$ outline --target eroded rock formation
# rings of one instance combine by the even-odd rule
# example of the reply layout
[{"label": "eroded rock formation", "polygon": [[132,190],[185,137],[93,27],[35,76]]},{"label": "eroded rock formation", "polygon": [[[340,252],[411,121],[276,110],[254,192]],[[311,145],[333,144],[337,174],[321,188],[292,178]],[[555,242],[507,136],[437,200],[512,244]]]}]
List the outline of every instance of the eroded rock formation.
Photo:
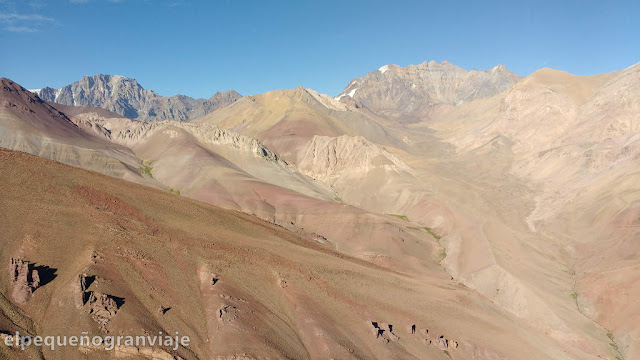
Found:
[{"label": "eroded rock formation", "polygon": [[107,326],[110,321],[117,313],[124,303],[125,299],[115,296],[94,291],[88,290],[92,283],[97,279],[95,275],[80,274],[79,279],[79,285],[81,294],[82,306],[91,315],[93,320],[98,323],[101,330],[108,332]]},{"label": "eroded rock formation", "polygon": [[53,269],[46,266],[36,266],[36,264],[25,260],[21,258],[11,258],[10,275],[12,289],[11,294],[12,298],[18,303],[26,303],[31,297],[35,290],[51,281],[56,277],[55,273],[56,269]]}]

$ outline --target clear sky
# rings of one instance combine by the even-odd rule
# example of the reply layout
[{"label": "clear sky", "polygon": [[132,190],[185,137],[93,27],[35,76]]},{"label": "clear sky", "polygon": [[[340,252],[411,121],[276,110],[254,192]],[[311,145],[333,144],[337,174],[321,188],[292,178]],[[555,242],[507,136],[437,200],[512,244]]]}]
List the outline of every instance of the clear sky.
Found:
[{"label": "clear sky", "polygon": [[192,0],[0,0],[0,76],[11,78],[27,88],[59,87],[96,73],[119,74],[136,78],[140,84],[163,95],[185,94],[196,97],[208,97],[217,91],[234,89],[243,94],[252,94],[302,85],[333,96],[339,94],[350,80],[390,63],[404,66],[430,60],[447,61],[468,69],[488,69],[500,63],[520,75],[527,75],[541,67],[550,67],[578,74],[592,74],[623,69],[640,61],[640,1],[420,1],[294,0],[288,1]]}]

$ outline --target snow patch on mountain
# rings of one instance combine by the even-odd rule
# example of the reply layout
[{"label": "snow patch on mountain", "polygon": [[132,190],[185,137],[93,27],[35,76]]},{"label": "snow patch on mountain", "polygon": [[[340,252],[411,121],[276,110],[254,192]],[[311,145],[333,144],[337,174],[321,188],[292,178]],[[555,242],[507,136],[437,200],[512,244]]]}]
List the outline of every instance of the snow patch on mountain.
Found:
[{"label": "snow patch on mountain", "polygon": [[334,98],[334,100],[339,101],[344,97],[347,96],[354,98],[353,97],[358,89],[359,88],[354,88],[348,93],[343,93]]}]

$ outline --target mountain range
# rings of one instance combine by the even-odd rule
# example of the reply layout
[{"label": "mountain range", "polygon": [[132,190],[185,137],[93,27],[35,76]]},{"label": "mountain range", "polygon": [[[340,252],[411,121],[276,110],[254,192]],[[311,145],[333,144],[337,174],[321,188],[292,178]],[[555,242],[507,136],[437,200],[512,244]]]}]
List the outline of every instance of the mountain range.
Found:
[{"label": "mountain range", "polygon": [[445,106],[456,106],[475,99],[491,97],[507,89],[519,81],[521,77],[514,74],[501,65],[485,71],[474,70],[469,71],[445,61],[438,63],[434,61],[420,63],[422,64],[403,67],[395,65],[384,65],[379,69],[359,78],[352,80],[343,91],[335,99],[339,101],[351,101],[381,115],[404,122],[414,122],[429,116],[434,109]]},{"label": "mountain range", "polygon": [[201,117],[220,107],[228,106],[242,96],[233,90],[215,93],[210,99],[196,99],[182,95],[167,97],[161,96],[150,90],[146,90],[134,79],[118,75],[109,75],[99,74],[94,76],[86,76],[76,82],[58,89],[46,87],[32,91],[43,100],[65,105],[78,106],[91,106],[100,107],[127,117],[143,121],[154,121],[169,120],[186,121]]},{"label": "mountain range", "polygon": [[[434,61],[405,67],[389,64],[349,83],[335,98],[303,87],[241,97],[234,92],[208,100],[165,98],[143,89],[132,79],[106,75],[87,77],[60,90],[28,91],[9,79],[1,79],[0,106],[0,185],[0,208],[8,230],[0,236],[0,261],[34,272],[36,264],[57,270],[56,277],[37,287],[25,277],[1,275],[0,332],[61,333],[67,328],[101,333],[176,331],[192,336],[190,348],[117,349],[113,354],[99,348],[67,349],[62,353],[34,349],[33,357],[69,358],[122,356],[194,359],[222,358],[537,359],[633,359],[640,356],[640,279],[638,231],[640,124],[640,64],[608,74],[578,76],[546,68],[522,78],[500,65],[480,72]],[[0,348],[3,357],[20,358],[20,350]],[[210,101],[211,108],[191,106],[192,101]],[[84,293],[102,300],[83,303]],[[59,246],[76,249],[72,252],[58,252]]]}]

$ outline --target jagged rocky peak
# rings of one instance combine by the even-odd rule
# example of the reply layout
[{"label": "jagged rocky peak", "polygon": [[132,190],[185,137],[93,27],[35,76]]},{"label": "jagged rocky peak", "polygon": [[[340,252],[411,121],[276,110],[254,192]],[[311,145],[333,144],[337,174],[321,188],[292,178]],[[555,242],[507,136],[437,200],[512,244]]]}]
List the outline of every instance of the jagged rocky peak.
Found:
[{"label": "jagged rocky peak", "polygon": [[430,110],[439,105],[457,106],[463,103],[479,98],[491,97],[507,89],[520,80],[519,76],[511,72],[502,65],[496,66],[488,70],[480,71],[474,69],[469,71],[445,61],[440,63],[433,61],[426,61],[420,64],[403,67],[396,65],[385,65],[363,77],[352,80],[341,94],[334,99],[345,103],[354,100],[360,105],[376,112],[405,121],[415,121],[428,116]]},{"label": "jagged rocky peak", "polygon": [[145,121],[167,120],[188,121],[205,115],[218,108],[226,106],[236,101],[242,96],[233,90],[215,93],[210,99],[196,99],[183,95],[178,95],[171,97],[164,97],[150,90],[146,90],[134,79],[119,75],[98,74],[94,76],[85,76],[80,80],[71,84],[58,89],[47,87],[31,91],[44,100],[66,105],[79,106],[93,106],[102,108],[130,118]]}]

